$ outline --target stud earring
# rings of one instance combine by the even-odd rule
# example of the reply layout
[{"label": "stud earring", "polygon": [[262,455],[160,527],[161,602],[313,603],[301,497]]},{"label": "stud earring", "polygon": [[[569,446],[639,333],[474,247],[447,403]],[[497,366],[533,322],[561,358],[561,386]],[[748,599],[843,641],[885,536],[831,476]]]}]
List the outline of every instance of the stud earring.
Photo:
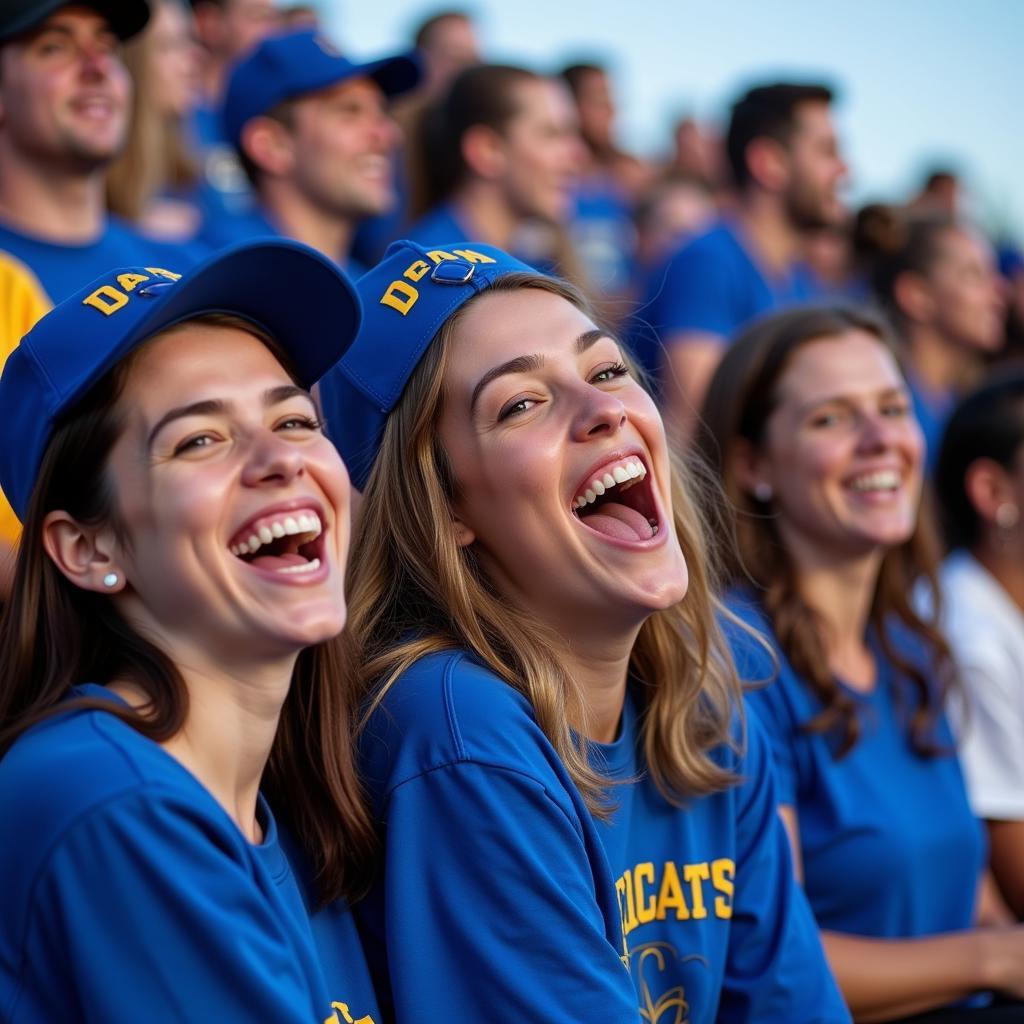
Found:
[{"label": "stud earring", "polygon": [[119,577],[117,573],[112,572],[107,574],[103,578],[103,585],[108,588],[113,588],[119,583]]},{"label": "stud earring", "polygon": [[997,525],[1001,530],[1008,531],[1017,526],[1020,516],[1020,512],[1018,507],[1015,503],[1009,502],[1005,502],[997,507],[995,514],[995,520]]},{"label": "stud earring", "polygon": [[754,486],[753,493],[756,500],[762,503],[766,503],[771,500],[773,493],[771,485],[763,481],[758,483]]}]

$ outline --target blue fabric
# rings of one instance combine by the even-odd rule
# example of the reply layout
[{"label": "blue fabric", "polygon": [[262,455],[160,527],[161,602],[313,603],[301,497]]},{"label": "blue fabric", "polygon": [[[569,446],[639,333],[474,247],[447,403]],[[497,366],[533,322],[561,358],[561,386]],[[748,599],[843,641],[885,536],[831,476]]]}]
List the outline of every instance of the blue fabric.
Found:
[{"label": "blue fabric", "polygon": [[677,332],[700,332],[720,337],[724,346],[742,327],[763,314],[814,299],[818,294],[811,273],[800,267],[794,267],[788,275],[770,279],[762,270],[744,244],[736,227],[724,220],[704,233],[688,241],[661,266],[651,273],[646,284],[633,339],[635,353],[649,373],[659,377],[662,369],[662,344]]},{"label": "blue fabric", "polygon": [[[383,874],[357,909],[381,1003],[404,1024],[435,1022],[440,1008],[451,1021],[520,1020],[615,1024],[644,1020],[785,1022],[850,1020],[824,961],[814,922],[793,878],[786,840],[777,817],[765,742],[752,732],[747,757],[736,763],[747,781],[725,793],[696,800],[684,811],[670,806],[658,795],[637,754],[636,714],[628,702],[617,743],[595,748],[595,765],[628,782],[610,790],[617,806],[610,824],[595,822],[522,695],[458,651],[424,657],[400,677],[370,721],[360,746],[364,776],[385,840]],[[626,948],[631,974],[622,965]]]},{"label": "blue fabric", "polygon": [[445,202],[434,207],[413,223],[406,233],[406,237],[411,241],[427,246],[438,245],[443,242],[470,242],[472,238],[468,228],[458,218],[452,204]]},{"label": "blue fabric", "polygon": [[[208,791],[173,757],[104,710],[64,712],[23,734],[0,763],[0,818],[5,832],[0,848],[0,1018],[12,1024],[65,1020],[107,1023],[264,1020],[300,1024],[343,1019],[331,1013],[341,1001],[352,1008],[351,1018],[367,1015],[380,1022],[364,959],[346,911],[339,909],[330,943],[340,950],[331,960],[319,960],[301,892],[265,802],[259,805],[265,836],[262,845],[251,845]],[[117,700],[104,687],[77,687],[73,695]]]},{"label": "blue fabric", "polygon": [[107,221],[101,234],[95,241],[83,244],[65,245],[26,235],[0,223],[0,250],[10,253],[30,268],[44,288],[51,302],[59,303],[97,276],[119,266],[156,266],[180,272],[195,264],[206,254],[205,248],[195,244],[176,244],[154,240],[142,235],[120,220],[111,217]]},{"label": "blue fabric", "polygon": [[112,269],[65,299],[39,321],[7,359],[0,380],[0,406],[5,413],[0,432],[0,486],[15,512],[23,519],[42,457],[57,418],[135,346],[167,327],[204,312],[231,312],[262,326],[289,353],[299,378],[309,387],[344,354],[362,319],[359,302],[352,285],[334,264],[315,250],[288,239],[266,239],[222,250],[184,273],[138,265]]},{"label": "blue fabric", "polygon": [[923,433],[926,447],[926,468],[929,474],[934,472],[946,424],[956,405],[956,396],[951,391],[941,395],[928,391],[909,369],[907,375],[907,382],[913,404],[914,412]]},{"label": "blue fabric", "polygon": [[364,311],[363,325],[349,353],[320,380],[319,391],[327,432],[341,453],[356,488],[364,489],[379,448],[387,417],[400,398],[406,384],[442,324],[464,303],[508,273],[536,271],[500,250],[484,244],[455,242],[441,245],[421,245],[404,240],[391,244],[383,260],[356,283]]},{"label": "blue fabric", "polygon": [[387,97],[392,97],[413,89],[422,78],[421,64],[415,51],[363,64],[352,63],[335,49],[318,30],[304,29],[269,36],[239,61],[230,72],[224,100],[223,118],[225,137],[237,147],[245,124],[254,117],[266,113],[285,100],[320,90],[355,77],[370,77]]},{"label": "blue fabric", "polygon": [[623,293],[630,288],[636,273],[635,255],[637,235],[630,203],[610,175],[597,173],[587,176],[577,184],[568,230],[574,250],[592,287],[601,291]]},{"label": "blue fabric", "polygon": [[[864,732],[854,749],[838,761],[833,756],[834,739],[802,732],[800,727],[816,715],[821,705],[779,651],[779,677],[762,688],[750,691],[748,700],[766,728],[771,743],[781,805],[794,805],[799,820],[806,892],[821,929],[880,938],[913,938],[972,927],[976,888],[985,857],[983,832],[970,810],[956,754],[925,758],[912,752],[901,708],[910,708],[909,695],[896,668],[886,660],[878,644],[873,644],[878,668],[877,684],[869,694],[847,689],[856,701]],[[767,679],[773,670],[766,653],[736,631],[732,638],[739,668],[747,679]],[[729,601],[731,609],[775,643],[770,624],[750,594],[737,593]],[[921,643],[894,624],[888,632],[901,656],[925,665]],[[952,752],[954,743],[944,717],[940,721],[936,739]]]}]

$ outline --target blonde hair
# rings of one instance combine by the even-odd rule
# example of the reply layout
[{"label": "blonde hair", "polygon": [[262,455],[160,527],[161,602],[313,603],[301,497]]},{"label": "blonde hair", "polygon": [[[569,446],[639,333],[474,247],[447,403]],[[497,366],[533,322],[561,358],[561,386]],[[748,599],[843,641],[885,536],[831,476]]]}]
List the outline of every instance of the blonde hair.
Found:
[{"label": "blonde hair", "polygon": [[[402,674],[417,660],[440,650],[464,649],[530,701],[540,725],[594,814],[607,816],[609,780],[590,766],[584,739],[587,710],[582,691],[560,661],[560,640],[527,609],[512,605],[489,580],[472,547],[459,547],[451,523],[457,482],[437,432],[444,401],[444,380],[454,333],[469,301],[447,320],[408,382],[402,398],[388,419],[379,453],[368,482],[354,542],[350,576],[349,635],[360,655],[357,684],[368,699],[364,723]],[[674,525],[689,567],[689,589],[685,601],[650,616],[641,629],[631,655],[631,673],[639,682],[641,732],[647,767],[660,792],[673,803],[727,788],[736,778],[710,757],[711,748],[736,742],[731,734],[734,717],[742,715],[741,689],[717,617],[726,614],[718,601],[698,505],[689,492],[699,489],[693,472],[677,463],[671,478]],[[568,284],[521,272],[500,278],[490,289],[499,292],[530,288],[552,293],[589,312],[580,294]]]}]

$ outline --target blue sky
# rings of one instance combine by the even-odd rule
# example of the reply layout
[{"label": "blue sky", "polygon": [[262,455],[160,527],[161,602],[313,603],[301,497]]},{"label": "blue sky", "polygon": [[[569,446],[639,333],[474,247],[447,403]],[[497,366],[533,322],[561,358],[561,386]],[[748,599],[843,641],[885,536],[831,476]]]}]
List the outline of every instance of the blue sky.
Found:
[{"label": "blue sky", "polygon": [[443,5],[475,12],[488,57],[547,70],[582,57],[595,56],[609,63],[616,77],[622,139],[637,151],[652,156],[665,148],[672,117],[685,110],[710,119],[724,114],[733,95],[753,80],[785,76],[828,79],[839,88],[838,121],[852,170],[850,200],[903,197],[919,179],[923,167],[937,160],[955,163],[971,187],[972,209],[987,227],[1009,227],[1024,241],[1024,0],[686,0],[651,0],[628,4],[620,0],[479,0],[462,3],[421,3],[404,0],[320,0],[326,24],[351,55],[368,56],[406,46],[413,25]]}]

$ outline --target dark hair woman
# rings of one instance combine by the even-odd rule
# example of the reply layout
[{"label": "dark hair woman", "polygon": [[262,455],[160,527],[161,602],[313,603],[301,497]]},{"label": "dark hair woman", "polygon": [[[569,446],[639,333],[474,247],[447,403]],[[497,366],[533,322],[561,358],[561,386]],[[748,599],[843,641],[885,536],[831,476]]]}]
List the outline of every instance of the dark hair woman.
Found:
[{"label": "dark hair woman", "polygon": [[[343,275],[325,258],[293,242],[270,241],[225,251],[185,275],[146,266],[114,270],[54,308],[8,358],[0,384],[4,437],[0,450],[0,484],[24,525],[12,596],[0,627],[0,814],[7,838],[0,844],[0,1014],[6,1022],[75,1019],[99,1022],[209,1020],[338,1021],[339,1000],[373,1014],[373,996],[351,919],[338,897],[359,887],[348,861],[372,840],[352,766],[338,636],[345,622],[344,573],[349,535],[349,481],[337,451],[322,433],[308,387],[344,352],[359,322],[359,305]],[[318,932],[331,949],[321,958],[306,909],[326,904]],[[289,825],[291,856],[277,828],[271,803]]]},{"label": "dark hair woman", "polygon": [[[919,522],[925,448],[906,383],[883,325],[874,316],[842,308],[803,308],[773,316],[752,327],[732,344],[711,383],[699,447],[720,472],[735,515],[738,556],[732,556],[733,609],[770,638],[778,653],[778,677],[748,697],[771,736],[781,809],[832,967],[856,1020],[886,1020],[964,1000],[986,1002],[985,989],[1024,996],[1024,932],[975,929],[976,892],[984,864],[984,837],[970,809],[942,707],[952,673],[949,648],[934,624],[918,614],[911,600],[915,582],[922,577],[934,587],[934,557]],[[774,670],[762,655],[738,636],[736,648],[750,676],[768,677]]]}]

